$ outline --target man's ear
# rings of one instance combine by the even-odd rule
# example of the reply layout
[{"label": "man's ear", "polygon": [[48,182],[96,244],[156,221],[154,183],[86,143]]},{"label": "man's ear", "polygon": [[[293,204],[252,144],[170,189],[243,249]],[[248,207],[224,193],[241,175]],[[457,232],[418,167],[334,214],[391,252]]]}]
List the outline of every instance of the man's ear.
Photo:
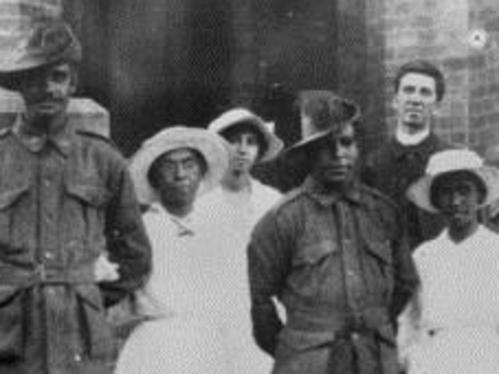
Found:
[{"label": "man's ear", "polygon": [[434,105],[433,106],[432,113],[435,115],[439,115],[442,108],[442,101],[440,100],[441,101],[436,101]]},{"label": "man's ear", "polygon": [[398,108],[398,97],[396,93],[395,93],[392,98],[391,103],[390,101],[391,107],[391,109],[395,111],[396,112]]}]

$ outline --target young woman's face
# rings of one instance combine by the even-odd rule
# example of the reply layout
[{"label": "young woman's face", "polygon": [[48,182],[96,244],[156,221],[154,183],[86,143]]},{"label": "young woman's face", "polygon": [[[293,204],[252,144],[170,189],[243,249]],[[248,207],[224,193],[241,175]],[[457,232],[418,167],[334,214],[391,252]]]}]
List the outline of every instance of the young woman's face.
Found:
[{"label": "young woman's face", "polygon": [[249,130],[244,130],[240,131],[234,132],[228,134],[225,137],[229,144],[231,149],[230,170],[241,173],[249,173],[258,158],[260,147],[257,134],[253,131]]}]

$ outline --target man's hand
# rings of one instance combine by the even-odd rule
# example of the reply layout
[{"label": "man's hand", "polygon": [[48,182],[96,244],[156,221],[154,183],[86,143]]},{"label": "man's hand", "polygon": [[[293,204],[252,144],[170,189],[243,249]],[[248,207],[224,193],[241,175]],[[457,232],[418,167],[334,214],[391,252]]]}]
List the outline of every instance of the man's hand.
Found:
[{"label": "man's hand", "polygon": [[102,253],[96,261],[94,265],[94,272],[95,278],[97,282],[110,282],[118,280],[120,278],[118,270],[119,269],[119,265],[110,261],[107,257],[107,254]]}]

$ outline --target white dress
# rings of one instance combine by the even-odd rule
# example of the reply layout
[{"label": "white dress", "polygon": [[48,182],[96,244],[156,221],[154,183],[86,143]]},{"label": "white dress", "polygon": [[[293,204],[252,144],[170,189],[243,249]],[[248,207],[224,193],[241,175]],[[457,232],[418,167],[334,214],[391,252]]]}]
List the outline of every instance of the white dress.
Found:
[{"label": "white dress", "polygon": [[451,241],[446,230],[437,238],[421,245],[414,253],[414,258],[421,280],[421,286],[416,296],[399,317],[399,330],[397,339],[402,363],[406,366],[408,374],[499,374],[499,235],[480,225],[478,230],[470,237],[457,244]]},{"label": "white dress", "polygon": [[258,373],[252,360],[253,355],[261,354],[255,344],[246,344],[253,339],[248,335],[249,308],[239,294],[238,284],[245,273],[240,267],[235,268],[233,262],[241,260],[225,256],[221,243],[225,240],[219,233],[217,227],[198,209],[187,218],[181,220],[171,215],[159,204],[154,204],[143,218],[153,249],[153,272],[144,290],[138,296],[139,313],[151,316],[152,320],[144,323],[134,330],[121,352],[116,369],[116,374],[152,374],[159,373],[194,374],[219,374]]},{"label": "white dress", "polygon": [[232,269],[231,289],[234,293],[232,297],[239,302],[236,322],[239,327],[231,330],[236,333],[232,338],[233,345],[232,356],[237,366],[236,374],[259,374],[270,373],[273,362],[272,358],[258,348],[253,337],[250,313],[250,306],[249,283],[247,269],[247,256],[246,251],[251,232],[256,223],[282,196],[277,190],[252,179],[249,194],[228,192],[220,187],[201,197],[197,206],[203,211],[203,215],[217,228],[217,235],[223,237],[219,249],[225,259],[228,268]]}]

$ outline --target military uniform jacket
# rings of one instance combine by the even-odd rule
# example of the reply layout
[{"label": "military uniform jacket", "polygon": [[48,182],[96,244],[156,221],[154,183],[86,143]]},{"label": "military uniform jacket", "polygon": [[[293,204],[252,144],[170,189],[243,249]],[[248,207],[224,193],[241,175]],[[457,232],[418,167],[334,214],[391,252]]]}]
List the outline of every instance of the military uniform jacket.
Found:
[{"label": "military uniform jacket", "polygon": [[[75,133],[68,123],[64,130],[50,138],[32,138],[19,132],[19,126],[0,133],[0,372],[21,374],[90,373],[110,373],[109,359],[113,353],[113,343],[110,329],[105,318],[105,307],[117,302],[128,292],[141,285],[150,268],[150,246],[143,227],[132,183],[127,171],[125,161],[108,142],[93,135]],[[94,278],[94,262],[106,250],[110,260],[120,265],[120,281],[98,284]]]},{"label": "military uniform jacket", "polygon": [[[337,373],[374,374],[396,374],[397,370],[393,328],[394,317],[400,312],[417,283],[417,277],[394,204],[375,190],[359,185],[355,186],[342,196],[324,192],[310,176],[301,187],[291,192],[256,225],[248,249],[249,269],[254,335],[260,347],[275,357],[274,373],[296,373],[319,374]],[[285,305],[287,320],[283,327],[272,300],[274,296]]]}]

